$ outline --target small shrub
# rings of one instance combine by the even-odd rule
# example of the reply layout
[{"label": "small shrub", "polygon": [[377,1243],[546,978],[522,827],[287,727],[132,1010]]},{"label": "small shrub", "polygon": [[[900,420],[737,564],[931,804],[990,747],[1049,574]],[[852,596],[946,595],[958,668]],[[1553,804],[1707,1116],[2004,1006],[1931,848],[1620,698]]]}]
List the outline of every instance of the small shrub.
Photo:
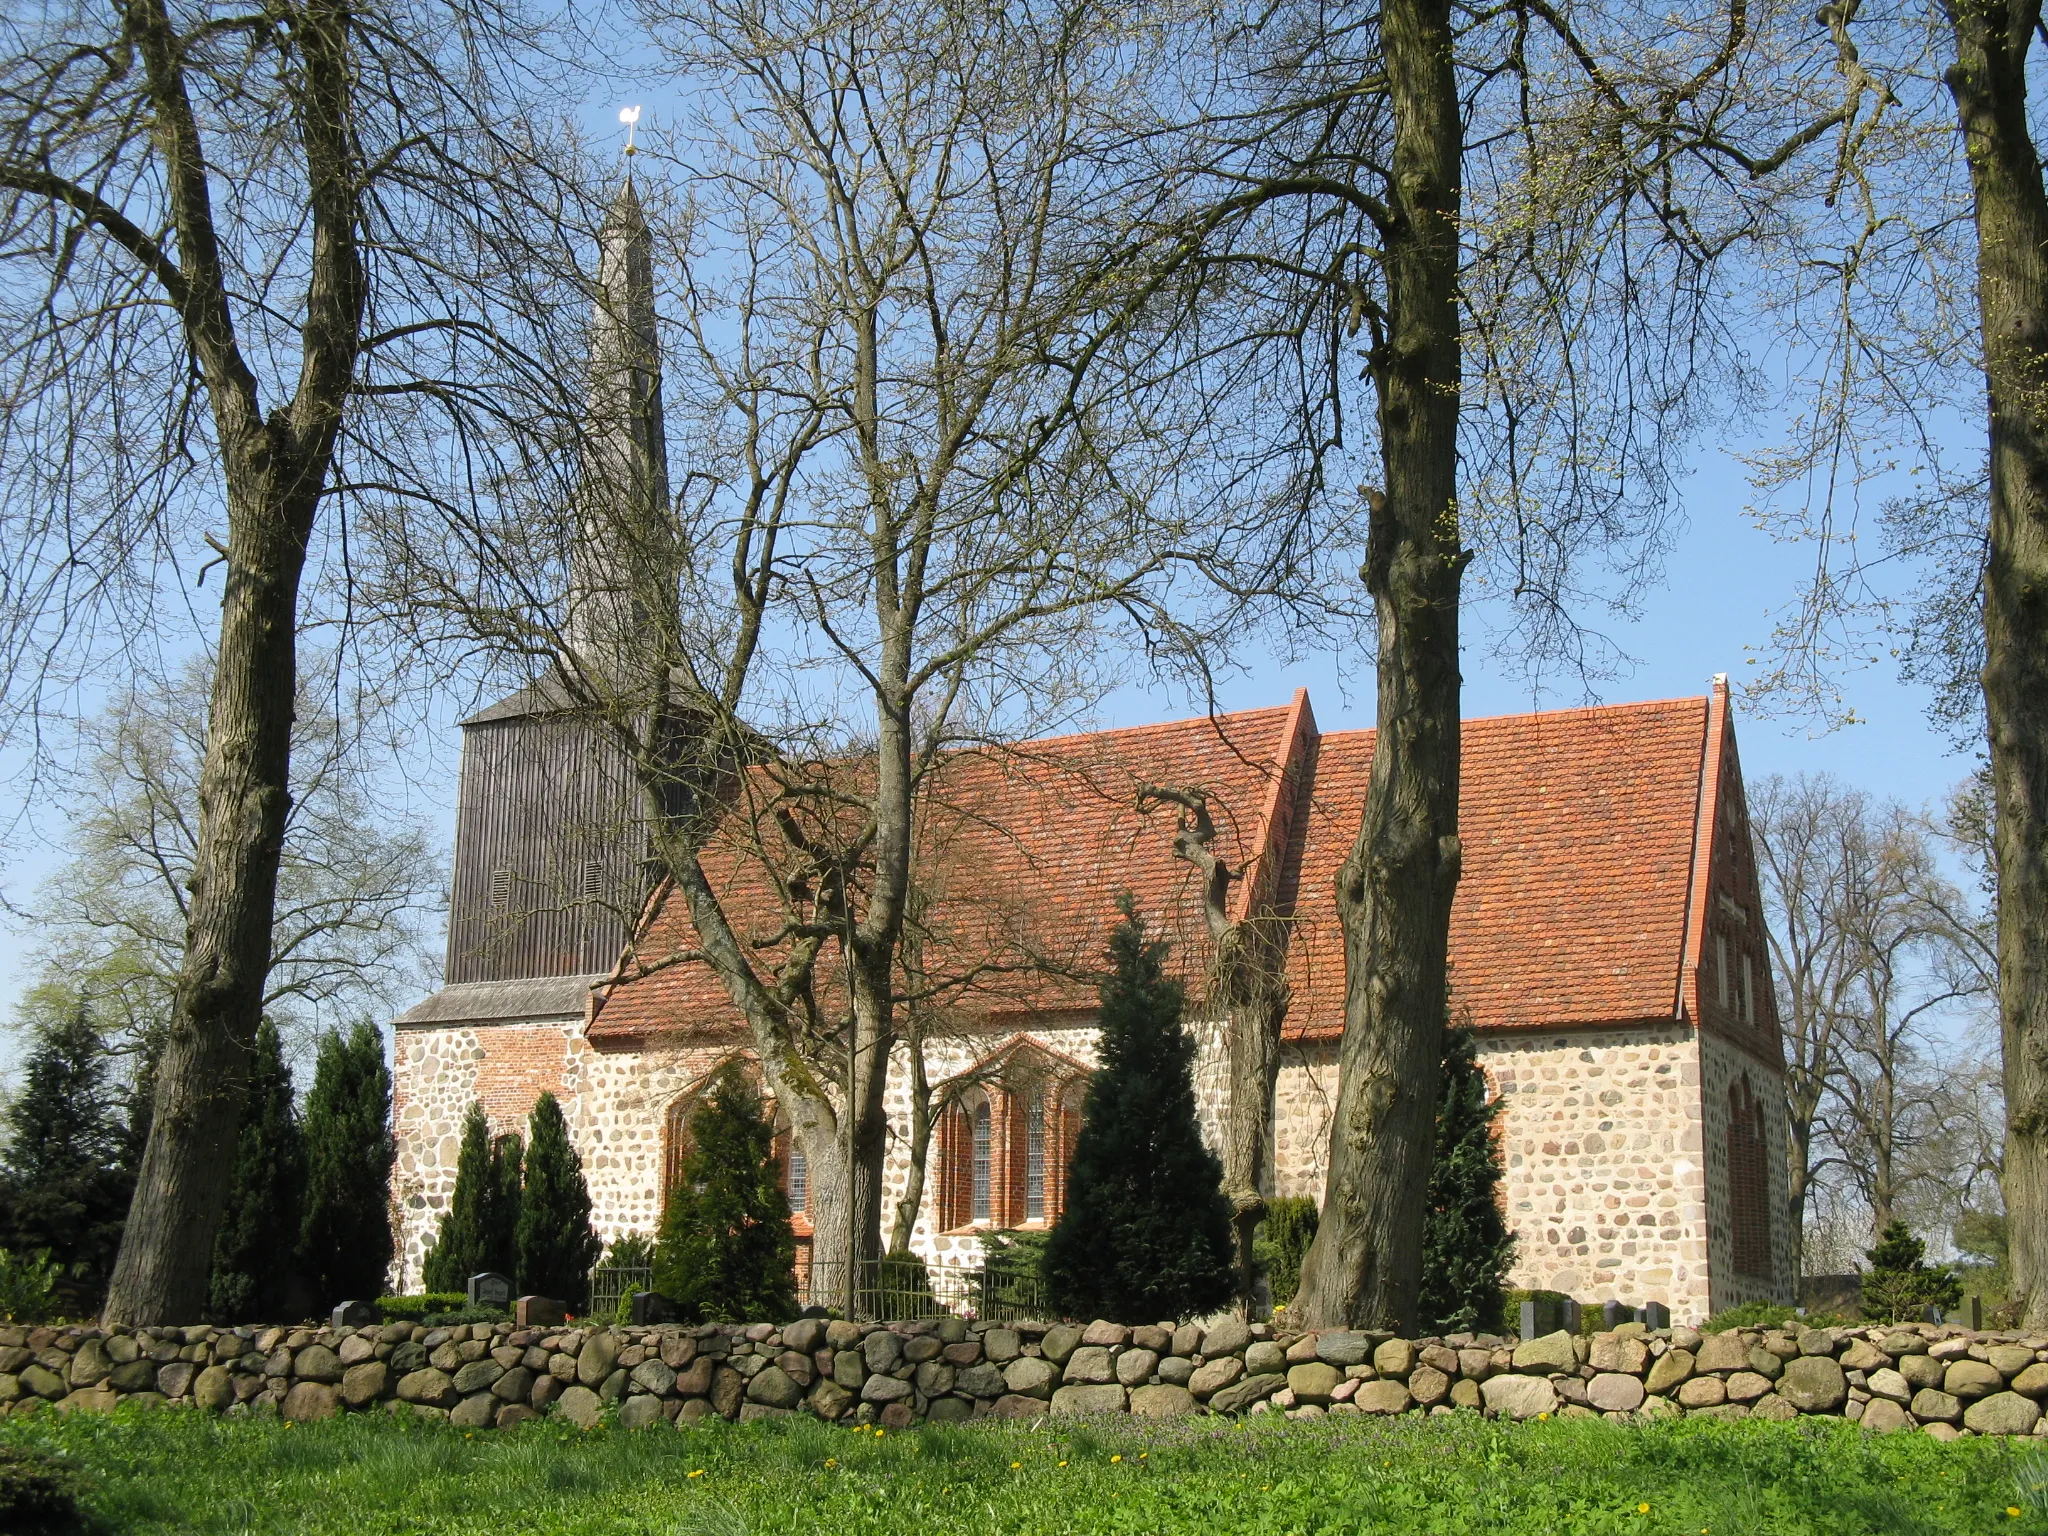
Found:
[{"label": "small shrub", "polygon": [[1867,1320],[1887,1322],[1915,1322],[1929,1305],[1945,1310],[1959,1304],[1963,1290],[1958,1275],[1946,1265],[1929,1265],[1924,1262],[1925,1246],[1901,1220],[1894,1220],[1885,1227],[1875,1247],[1865,1253],[1870,1266],[1862,1278],[1863,1311]]},{"label": "small shrub", "polygon": [[604,1268],[652,1268],[656,1243],[651,1235],[639,1233],[627,1233],[614,1240],[604,1254],[601,1263]]},{"label": "small shrub", "polygon": [[984,1318],[1033,1319],[1044,1317],[1051,1310],[1047,1301],[1047,1289],[1041,1274],[1047,1235],[1044,1231],[997,1230],[983,1232],[979,1238],[984,1258],[979,1311]]},{"label": "small shrub", "polygon": [[1271,1298],[1276,1307],[1284,1307],[1293,1301],[1299,1289],[1301,1266],[1320,1224],[1317,1202],[1307,1197],[1283,1197],[1270,1200],[1254,1239],[1254,1258],[1268,1281]]},{"label": "small shrub", "polygon": [[422,1322],[431,1314],[443,1314],[467,1307],[467,1294],[460,1292],[437,1292],[407,1296],[384,1296],[373,1304],[386,1322]]},{"label": "small shrub", "polygon": [[657,1244],[653,1278],[655,1289],[675,1301],[684,1319],[781,1321],[797,1313],[794,1274],[795,1245],[780,1161],[774,1154],[774,1132],[757,1089],[737,1064],[721,1069],[690,1122],[692,1146],[676,1187],[670,1192]]},{"label": "small shrub", "polygon": [[475,1323],[494,1323],[509,1320],[509,1313],[502,1309],[484,1306],[471,1306],[466,1304],[466,1298],[462,1298],[464,1304],[448,1310],[427,1313],[419,1321],[425,1326],[432,1328],[459,1326]]},{"label": "small shrub", "polygon": [[931,1284],[926,1260],[912,1252],[900,1250],[885,1255],[878,1265],[873,1305],[877,1308],[877,1316],[888,1319],[930,1316],[940,1311]]},{"label": "small shrub", "polygon": [[76,1500],[81,1488],[77,1473],[53,1459],[16,1446],[0,1445],[0,1529],[23,1536],[65,1536],[86,1529]]},{"label": "small shrub", "polygon": [[1750,1301],[1726,1309],[1708,1319],[1701,1327],[1703,1332],[1718,1333],[1740,1328],[1784,1328],[1792,1326],[1821,1328],[1846,1325],[1849,1320],[1832,1312],[1800,1313],[1792,1306],[1760,1301]]},{"label": "small shrub", "polygon": [[31,1255],[17,1256],[0,1247],[0,1318],[11,1323],[37,1323],[48,1321],[54,1314],[57,1304],[56,1289],[62,1269],[45,1248]]},{"label": "small shrub", "polygon": [[1445,1030],[1439,1083],[1434,1152],[1429,1181],[1420,1294],[1422,1327],[1429,1333],[1490,1330],[1500,1325],[1503,1306],[1503,1280],[1512,1264],[1517,1239],[1507,1228],[1499,1189],[1505,1168],[1493,1129],[1501,1104],[1490,1098],[1471,1030],[1454,1026]]}]

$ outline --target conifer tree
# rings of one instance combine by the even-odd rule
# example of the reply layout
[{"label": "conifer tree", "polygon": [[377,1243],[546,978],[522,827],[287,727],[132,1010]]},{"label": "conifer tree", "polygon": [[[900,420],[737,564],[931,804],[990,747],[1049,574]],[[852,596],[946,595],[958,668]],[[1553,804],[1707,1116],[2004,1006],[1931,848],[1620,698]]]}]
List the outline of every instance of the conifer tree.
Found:
[{"label": "conifer tree", "polygon": [[284,1319],[288,1284],[295,1268],[306,1175],[305,1154],[292,1077],[275,1024],[267,1015],[260,1023],[247,1083],[228,1202],[216,1238],[208,1305],[216,1318],[231,1323]]},{"label": "conifer tree", "polygon": [[1194,1043],[1182,1026],[1183,988],[1163,973],[1165,943],[1148,940],[1129,895],[1118,902],[1123,918],[1109,941],[1114,970],[1101,985],[1099,1066],[1090,1081],[1068,1176],[1067,1203],[1048,1241],[1042,1268],[1055,1306],[1070,1316],[1140,1322],[1204,1314],[1227,1304],[1235,1292],[1231,1214],[1219,1159],[1201,1141],[1193,1082]]},{"label": "conifer tree", "polygon": [[459,1148],[456,1182],[433,1245],[424,1258],[424,1288],[431,1293],[463,1292],[470,1276],[490,1268],[488,1228],[495,1212],[493,1151],[488,1122],[481,1104],[473,1102],[466,1116]]},{"label": "conifer tree", "polygon": [[1486,1082],[1470,1029],[1446,1029],[1439,1082],[1435,1142],[1425,1221],[1420,1306],[1426,1331],[1441,1333],[1489,1329],[1498,1326],[1504,1302],[1503,1280],[1512,1262],[1515,1240],[1505,1221],[1498,1194],[1502,1170],[1492,1128],[1500,1106],[1488,1100]]},{"label": "conifer tree", "polygon": [[303,1122],[308,1180],[298,1243],[302,1266],[320,1304],[329,1305],[344,1299],[371,1299],[384,1292],[394,1250],[388,1184],[397,1149],[390,1125],[391,1080],[378,1031],[365,1022],[345,1036],[335,1031],[321,1040]]},{"label": "conifer tree", "polygon": [[23,1258],[46,1249],[62,1271],[58,1286],[61,1309],[73,1314],[96,1311],[111,1274],[133,1188],[133,1171],[123,1166],[124,1132],[118,1092],[110,1082],[106,1055],[84,999],[70,999],[36,1027],[20,1093],[5,1113],[6,1143],[0,1158],[0,1246]]},{"label": "conifer tree", "polygon": [[780,1162],[774,1154],[773,1133],[758,1091],[738,1064],[728,1064],[717,1076],[690,1122],[692,1145],[677,1188],[670,1193],[657,1242],[653,1276],[655,1290],[675,1302],[686,1317],[708,1320],[779,1320],[795,1313],[794,1240]]},{"label": "conifer tree", "polygon": [[530,1115],[520,1210],[517,1221],[518,1276],[521,1289],[565,1302],[571,1310],[581,1312],[587,1303],[588,1275],[603,1249],[590,1220],[592,1204],[577,1154],[570,1143],[562,1111],[554,1094],[543,1092]]},{"label": "conifer tree", "polygon": [[1902,1220],[1894,1219],[1883,1229],[1875,1246],[1865,1254],[1871,1268],[1862,1276],[1862,1312],[1871,1321],[1918,1322],[1929,1305],[1944,1311],[1960,1303],[1962,1292],[1960,1278],[1948,1265],[1928,1265],[1925,1261],[1925,1245]]}]

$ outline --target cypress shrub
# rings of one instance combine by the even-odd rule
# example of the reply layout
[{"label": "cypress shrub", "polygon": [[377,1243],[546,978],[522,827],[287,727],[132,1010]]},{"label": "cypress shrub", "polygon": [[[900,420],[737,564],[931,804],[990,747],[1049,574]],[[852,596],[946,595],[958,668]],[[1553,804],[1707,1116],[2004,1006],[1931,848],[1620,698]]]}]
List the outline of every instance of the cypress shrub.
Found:
[{"label": "cypress shrub", "polygon": [[1182,1027],[1183,988],[1163,973],[1165,943],[1148,940],[1129,895],[1118,902],[1123,918],[1109,941],[1114,970],[1101,984],[1100,1065],[1091,1079],[1068,1176],[1067,1204],[1049,1237],[1043,1263],[1052,1302],[1064,1315],[1138,1322],[1203,1314],[1228,1304],[1235,1291],[1230,1204],[1222,1191],[1222,1164],[1201,1142],[1192,1073],[1196,1045]]},{"label": "cypress shrub", "polygon": [[523,1202],[523,1140],[515,1133],[506,1133],[493,1139],[490,1163],[490,1206],[485,1228],[484,1262],[481,1267],[513,1277],[517,1289],[528,1289],[519,1282],[519,1253],[518,1230]]},{"label": "cypress shrub", "polygon": [[424,1288],[427,1293],[465,1293],[469,1276],[492,1267],[489,1261],[494,1250],[488,1230],[497,1206],[493,1149],[488,1122],[480,1103],[473,1102],[466,1116],[459,1148],[456,1180],[449,1205],[440,1222],[435,1241],[424,1259]]},{"label": "cypress shrub", "polygon": [[294,1097],[293,1079],[275,1023],[266,1015],[259,1024],[245,1096],[228,1201],[216,1236],[208,1302],[214,1317],[231,1324],[286,1316],[287,1288],[295,1266],[306,1181],[306,1155]]},{"label": "cypress shrub", "polygon": [[1515,1241],[1504,1220],[1498,1192],[1502,1168],[1492,1129],[1500,1105],[1488,1101],[1486,1084],[1470,1029],[1449,1027],[1444,1034],[1434,1147],[1424,1231],[1420,1307],[1425,1332],[1483,1331],[1500,1326],[1504,1300],[1503,1281],[1512,1263]]},{"label": "cypress shrub", "polygon": [[1912,1234],[1905,1221],[1894,1219],[1884,1228],[1875,1247],[1865,1253],[1870,1266],[1862,1278],[1862,1311],[1868,1321],[1903,1322],[1919,1321],[1925,1308],[1931,1305],[1944,1310],[1956,1306],[1962,1298],[1961,1280],[1949,1266],[1925,1264],[1925,1244]]},{"label": "cypress shrub", "polygon": [[319,1044],[314,1080],[306,1101],[303,1127],[307,1164],[306,1195],[299,1235],[300,1264],[322,1305],[345,1299],[372,1299],[385,1290],[394,1250],[388,1182],[397,1151],[390,1127],[391,1081],[378,1031],[361,1023],[348,1036],[330,1032]]},{"label": "cypress shrub", "polygon": [[6,1144],[0,1155],[0,1246],[21,1259],[46,1251],[59,1268],[55,1301],[67,1315],[96,1313],[111,1274],[134,1185],[134,1168],[126,1162],[127,1140],[119,1093],[109,1081],[106,1054],[85,1002],[79,998],[35,1028],[20,1091],[5,1113]]},{"label": "cypress shrub", "polygon": [[689,1124],[693,1146],[664,1211],[653,1264],[654,1289],[676,1303],[686,1318],[720,1321],[778,1320],[795,1314],[794,1239],[780,1165],[760,1095],[736,1063],[719,1072]]},{"label": "cypress shrub", "polygon": [[590,1221],[592,1205],[579,1160],[570,1142],[560,1106],[553,1093],[542,1093],[531,1112],[520,1208],[516,1225],[519,1282],[524,1290],[564,1301],[572,1311],[581,1312],[586,1306],[589,1274],[603,1247]]},{"label": "cypress shrub", "polygon": [[1268,1281],[1270,1296],[1276,1307],[1290,1305],[1298,1291],[1302,1264],[1319,1226],[1319,1210],[1314,1200],[1306,1197],[1278,1197],[1270,1200],[1255,1236],[1254,1257]]}]

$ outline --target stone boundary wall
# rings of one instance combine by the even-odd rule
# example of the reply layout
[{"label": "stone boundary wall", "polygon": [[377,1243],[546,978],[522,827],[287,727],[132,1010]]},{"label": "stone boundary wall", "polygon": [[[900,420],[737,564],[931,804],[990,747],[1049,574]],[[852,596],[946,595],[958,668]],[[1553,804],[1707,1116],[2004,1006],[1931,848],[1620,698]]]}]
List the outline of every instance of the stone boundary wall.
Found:
[{"label": "stone boundary wall", "polygon": [[825,1420],[903,1428],[916,1422],[1123,1413],[1146,1417],[1280,1412],[1292,1417],[1471,1410],[1506,1419],[1601,1416],[1623,1422],[1682,1415],[1787,1420],[1806,1414],[1846,1417],[1880,1433],[1917,1428],[1931,1435],[2048,1435],[2048,1338],[1923,1327],[1646,1332],[1636,1323],[1583,1339],[1561,1332],[1528,1341],[1469,1333],[1413,1341],[1370,1331],[1297,1334],[1226,1317],[1205,1326],[985,1324],[958,1319],[885,1325],[807,1318],[787,1325],[518,1329],[507,1323],[431,1328],[401,1322],[378,1327],[0,1328],[0,1412],[107,1410],[125,1402],[309,1421],[370,1409],[448,1419],[463,1428],[508,1427],[550,1412],[587,1428],[610,1416],[626,1427],[809,1413]]}]

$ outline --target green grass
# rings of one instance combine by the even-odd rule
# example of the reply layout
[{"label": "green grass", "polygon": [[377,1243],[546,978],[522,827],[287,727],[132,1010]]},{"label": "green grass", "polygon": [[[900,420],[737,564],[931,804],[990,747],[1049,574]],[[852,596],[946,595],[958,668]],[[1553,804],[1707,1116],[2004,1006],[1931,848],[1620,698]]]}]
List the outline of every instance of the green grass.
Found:
[{"label": "green grass", "polygon": [[108,1532],[283,1532],[361,1536],[939,1536],[943,1533],[1271,1533],[1527,1533],[1531,1536],[1964,1536],[1980,1532],[2048,1536],[2048,1452],[1981,1439],[1941,1445],[1921,1435],[1872,1438],[1845,1424],[1723,1424],[1693,1420],[1630,1429],[1593,1421],[1495,1425],[1471,1415],[1403,1420],[1187,1422],[1157,1426],[940,1426],[878,1437],[799,1419],[735,1428],[577,1431],[552,1422],[494,1435],[375,1415],[291,1428],[272,1420],[215,1421],[190,1412],[0,1420],[0,1443],[59,1456],[79,1471],[96,1528]]}]

